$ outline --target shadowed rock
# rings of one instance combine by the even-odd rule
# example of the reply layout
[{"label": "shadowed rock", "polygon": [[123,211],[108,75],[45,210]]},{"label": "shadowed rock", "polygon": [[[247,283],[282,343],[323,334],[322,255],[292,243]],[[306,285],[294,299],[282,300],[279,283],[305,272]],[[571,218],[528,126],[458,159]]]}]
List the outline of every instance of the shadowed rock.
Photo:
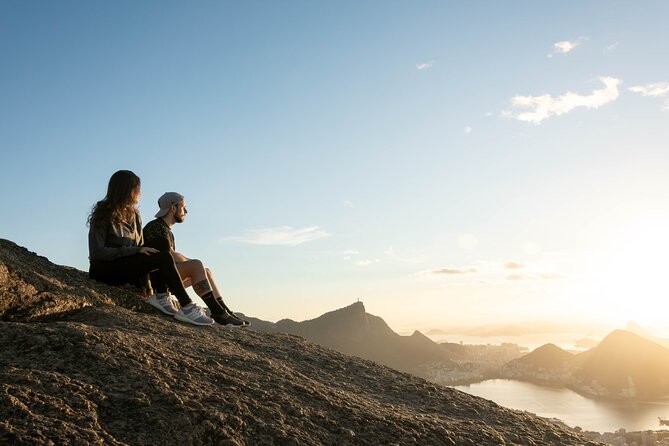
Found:
[{"label": "shadowed rock", "polygon": [[139,290],[130,286],[118,287],[111,287],[89,279],[87,273],[71,267],[55,265],[46,258],[38,255],[8,240],[0,239],[0,320],[16,320],[24,322],[47,319],[69,311],[95,305],[106,304],[115,304],[133,310],[152,314],[152,307],[139,297]]}]

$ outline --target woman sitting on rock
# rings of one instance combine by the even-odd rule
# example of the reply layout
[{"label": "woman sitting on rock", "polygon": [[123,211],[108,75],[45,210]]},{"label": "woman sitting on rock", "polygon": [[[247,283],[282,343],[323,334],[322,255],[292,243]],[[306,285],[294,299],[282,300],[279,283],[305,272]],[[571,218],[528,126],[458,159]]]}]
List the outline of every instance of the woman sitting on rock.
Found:
[{"label": "woman sitting on rock", "polygon": [[140,185],[140,178],[129,170],[120,170],[113,174],[109,181],[107,193],[104,199],[96,203],[88,219],[89,229],[89,257],[90,263],[89,276],[93,279],[112,285],[131,284],[142,287],[145,293],[152,293],[148,274],[153,271],[157,271],[179,301],[181,308],[175,316],[176,319],[196,325],[213,325],[214,320],[206,316],[203,310],[192,301],[184,288],[173,259],[169,252],[161,252],[153,248],[143,246],[142,224],[137,205],[141,196]]}]

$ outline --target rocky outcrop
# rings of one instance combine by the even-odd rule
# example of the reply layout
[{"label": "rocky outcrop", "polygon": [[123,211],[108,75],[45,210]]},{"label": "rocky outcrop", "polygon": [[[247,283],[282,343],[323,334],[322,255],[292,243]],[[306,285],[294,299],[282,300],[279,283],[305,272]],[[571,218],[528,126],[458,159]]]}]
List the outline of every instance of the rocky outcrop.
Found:
[{"label": "rocky outcrop", "polygon": [[56,265],[11,243],[0,239],[0,444],[217,445],[474,445],[533,444],[575,445],[588,443],[587,439],[535,416],[501,407],[495,404],[359,358],[350,357],[292,335],[220,327],[193,327],[152,312],[146,314],[147,306],[132,289],[109,288],[89,281],[83,272]]},{"label": "rocky outcrop", "polygon": [[152,308],[137,296],[137,290],[131,287],[111,287],[89,279],[87,273],[70,267],[55,265],[46,258],[38,255],[8,240],[0,239],[0,320],[29,322],[49,319],[70,311],[95,305],[114,304],[136,311],[152,313]]}]

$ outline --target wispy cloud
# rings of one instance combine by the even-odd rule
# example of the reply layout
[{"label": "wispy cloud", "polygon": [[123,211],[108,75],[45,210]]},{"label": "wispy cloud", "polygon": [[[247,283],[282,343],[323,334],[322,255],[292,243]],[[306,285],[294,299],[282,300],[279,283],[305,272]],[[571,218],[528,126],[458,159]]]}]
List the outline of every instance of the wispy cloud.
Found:
[{"label": "wispy cloud", "polygon": [[419,271],[413,275],[420,277],[452,277],[452,281],[472,284],[473,283],[481,283],[503,285],[504,283],[526,281],[539,281],[559,279],[565,278],[562,274],[556,273],[553,265],[545,264],[529,265],[525,263],[516,261],[497,262],[483,261],[477,261],[471,266],[449,266],[441,268]]},{"label": "wispy cloud", "polygon": [[225,237],[220,241],[228,241],[261,245],[280,245],[295,246],[329,236],[331,235],[317,226],[308,227],[300,229],[295,229],[288,226],[283,227],[256,229],[252,229],[245,231],[242,235]]},{"label": "wispy cloud", "polygon": [[[629,88],[630,91],[640,94],[646,97],[666,97],[669,92],[669,82],[658,82],[644,85],[640,85]],[[664,103],[661,108],[662,111],[669,111],[669,99],[666,99]]]},{"label": "wispy cloud", "polygon": [[603,50],[603,53],[606,54],[610,54],[616,51],[618,47],[619,44],[617,42],[606,46]]},{"label": "wispy cloud", "polygon": [[354,205],[352,201],[348,200],[344,200],[343,203],[344,206],[348,208],[354,208]]},{"label": "wispy cloud", "polygon": [[547,55],[548,58],[552,57],[552,54],[565,54],[569,53],[586,41],[589,38],[585,37],[580,37],[575,40],[566,40],[557,42],[553,44],[552,53]]},{"label": "wispy cloud", "polygon": [[363,257],[361,252],[353,249],[349,249],[339,252],[338,254],[343,260],[348,261],[357,266],[365,267],[382,261],[378,258],[367,258],[367,256]]},{"label": "wispy cloud", "polygon": [[514,96],[511,100],[511,107],[515,110],[503,112],[503,116],[510,117],[521,121],[530,122],[534,124],[539,124],[544,120],[552,116],[558,116],[569,112],[578,107],[584,107],[588,109],[596,109],[604,105],[617,99],[619,95],[619,86],[623,81],[612,77],[600,77],[599,80],[604,84],[603,88],[593,90],[589,95],[583,95],[575,93],[569,91],[561,96],[556,97],[546,94],[539,96]]},{"label": "wispy cloud", "polygon": [[417,64],[416,66],[417,70],[426,70],[432,68],[436,61],[434,60],[430,60],[430,61],[423,63]]},{"label": "wispy cloud", "polygon": [[418,272],[417,275],[422,276],[431,276],[454,275],[472,274],[478,272],[478,269],[474,267],[466,267],[462,268],[452,267],[444,267],[444,268],[422,271]]},{"label": "wispy cloud", "polygon": [[634,86],[629,88],[629,91],[635,92],[647,97],[662,97],[669,93],[669,82],[659,82],[643,85]]},{"label": "wispy cloud", "polygon": [[502,266],[506,269],[520,269],[525,268],[526,265],[524,263],[512,261],[508,261],[510,262],[507,262]]},{"label": "wispy cloud", "polygon": [[465,128],[464,126],[464,130],[463,128],[465,134],[470,134],[472,131],[472,127],[470,126],[466,126]]},{"label": "wispy cloud", "polygon": [[339,253],[340,256],[345,260],[351,260],[352,257],[357,256],[361,253],[360,252],[356,250],[348,249],[350,250],[345,250]]},{"label": "wispy cloud", "polygon": [[575,41],[561,41],[554,44],[553,48],[555,53],[568,53],[574,49],[579,43]]}]

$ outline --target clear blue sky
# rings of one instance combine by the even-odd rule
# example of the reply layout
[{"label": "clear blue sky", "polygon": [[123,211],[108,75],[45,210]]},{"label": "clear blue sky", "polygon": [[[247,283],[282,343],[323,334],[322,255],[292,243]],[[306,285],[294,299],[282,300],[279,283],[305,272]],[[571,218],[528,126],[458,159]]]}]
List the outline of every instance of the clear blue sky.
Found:
[{"label": "clear blue sky", "polygon": [[668,310],[669,289],[658,276],[665,271],[669,221],[669,60],[669,3],[663,1],[477,2],[151,2],[41,2],[0,0],[0,181],[4,212],[0,235],[60,263],[88,269],[85,220],[92,204],[103,197],[109,176],[118,169],[132,169],[144,182],[140,209],[146,223],[154,215],[159,194],[174,190],[186,195],[190,212],[186,223],[174,228],[179,252],[202,259],[217,273],[232,308],[266,319],[306,319],[359,299],[399,330],[500,321],[579,318],[620,324],[628,317],[652,325]]}]

